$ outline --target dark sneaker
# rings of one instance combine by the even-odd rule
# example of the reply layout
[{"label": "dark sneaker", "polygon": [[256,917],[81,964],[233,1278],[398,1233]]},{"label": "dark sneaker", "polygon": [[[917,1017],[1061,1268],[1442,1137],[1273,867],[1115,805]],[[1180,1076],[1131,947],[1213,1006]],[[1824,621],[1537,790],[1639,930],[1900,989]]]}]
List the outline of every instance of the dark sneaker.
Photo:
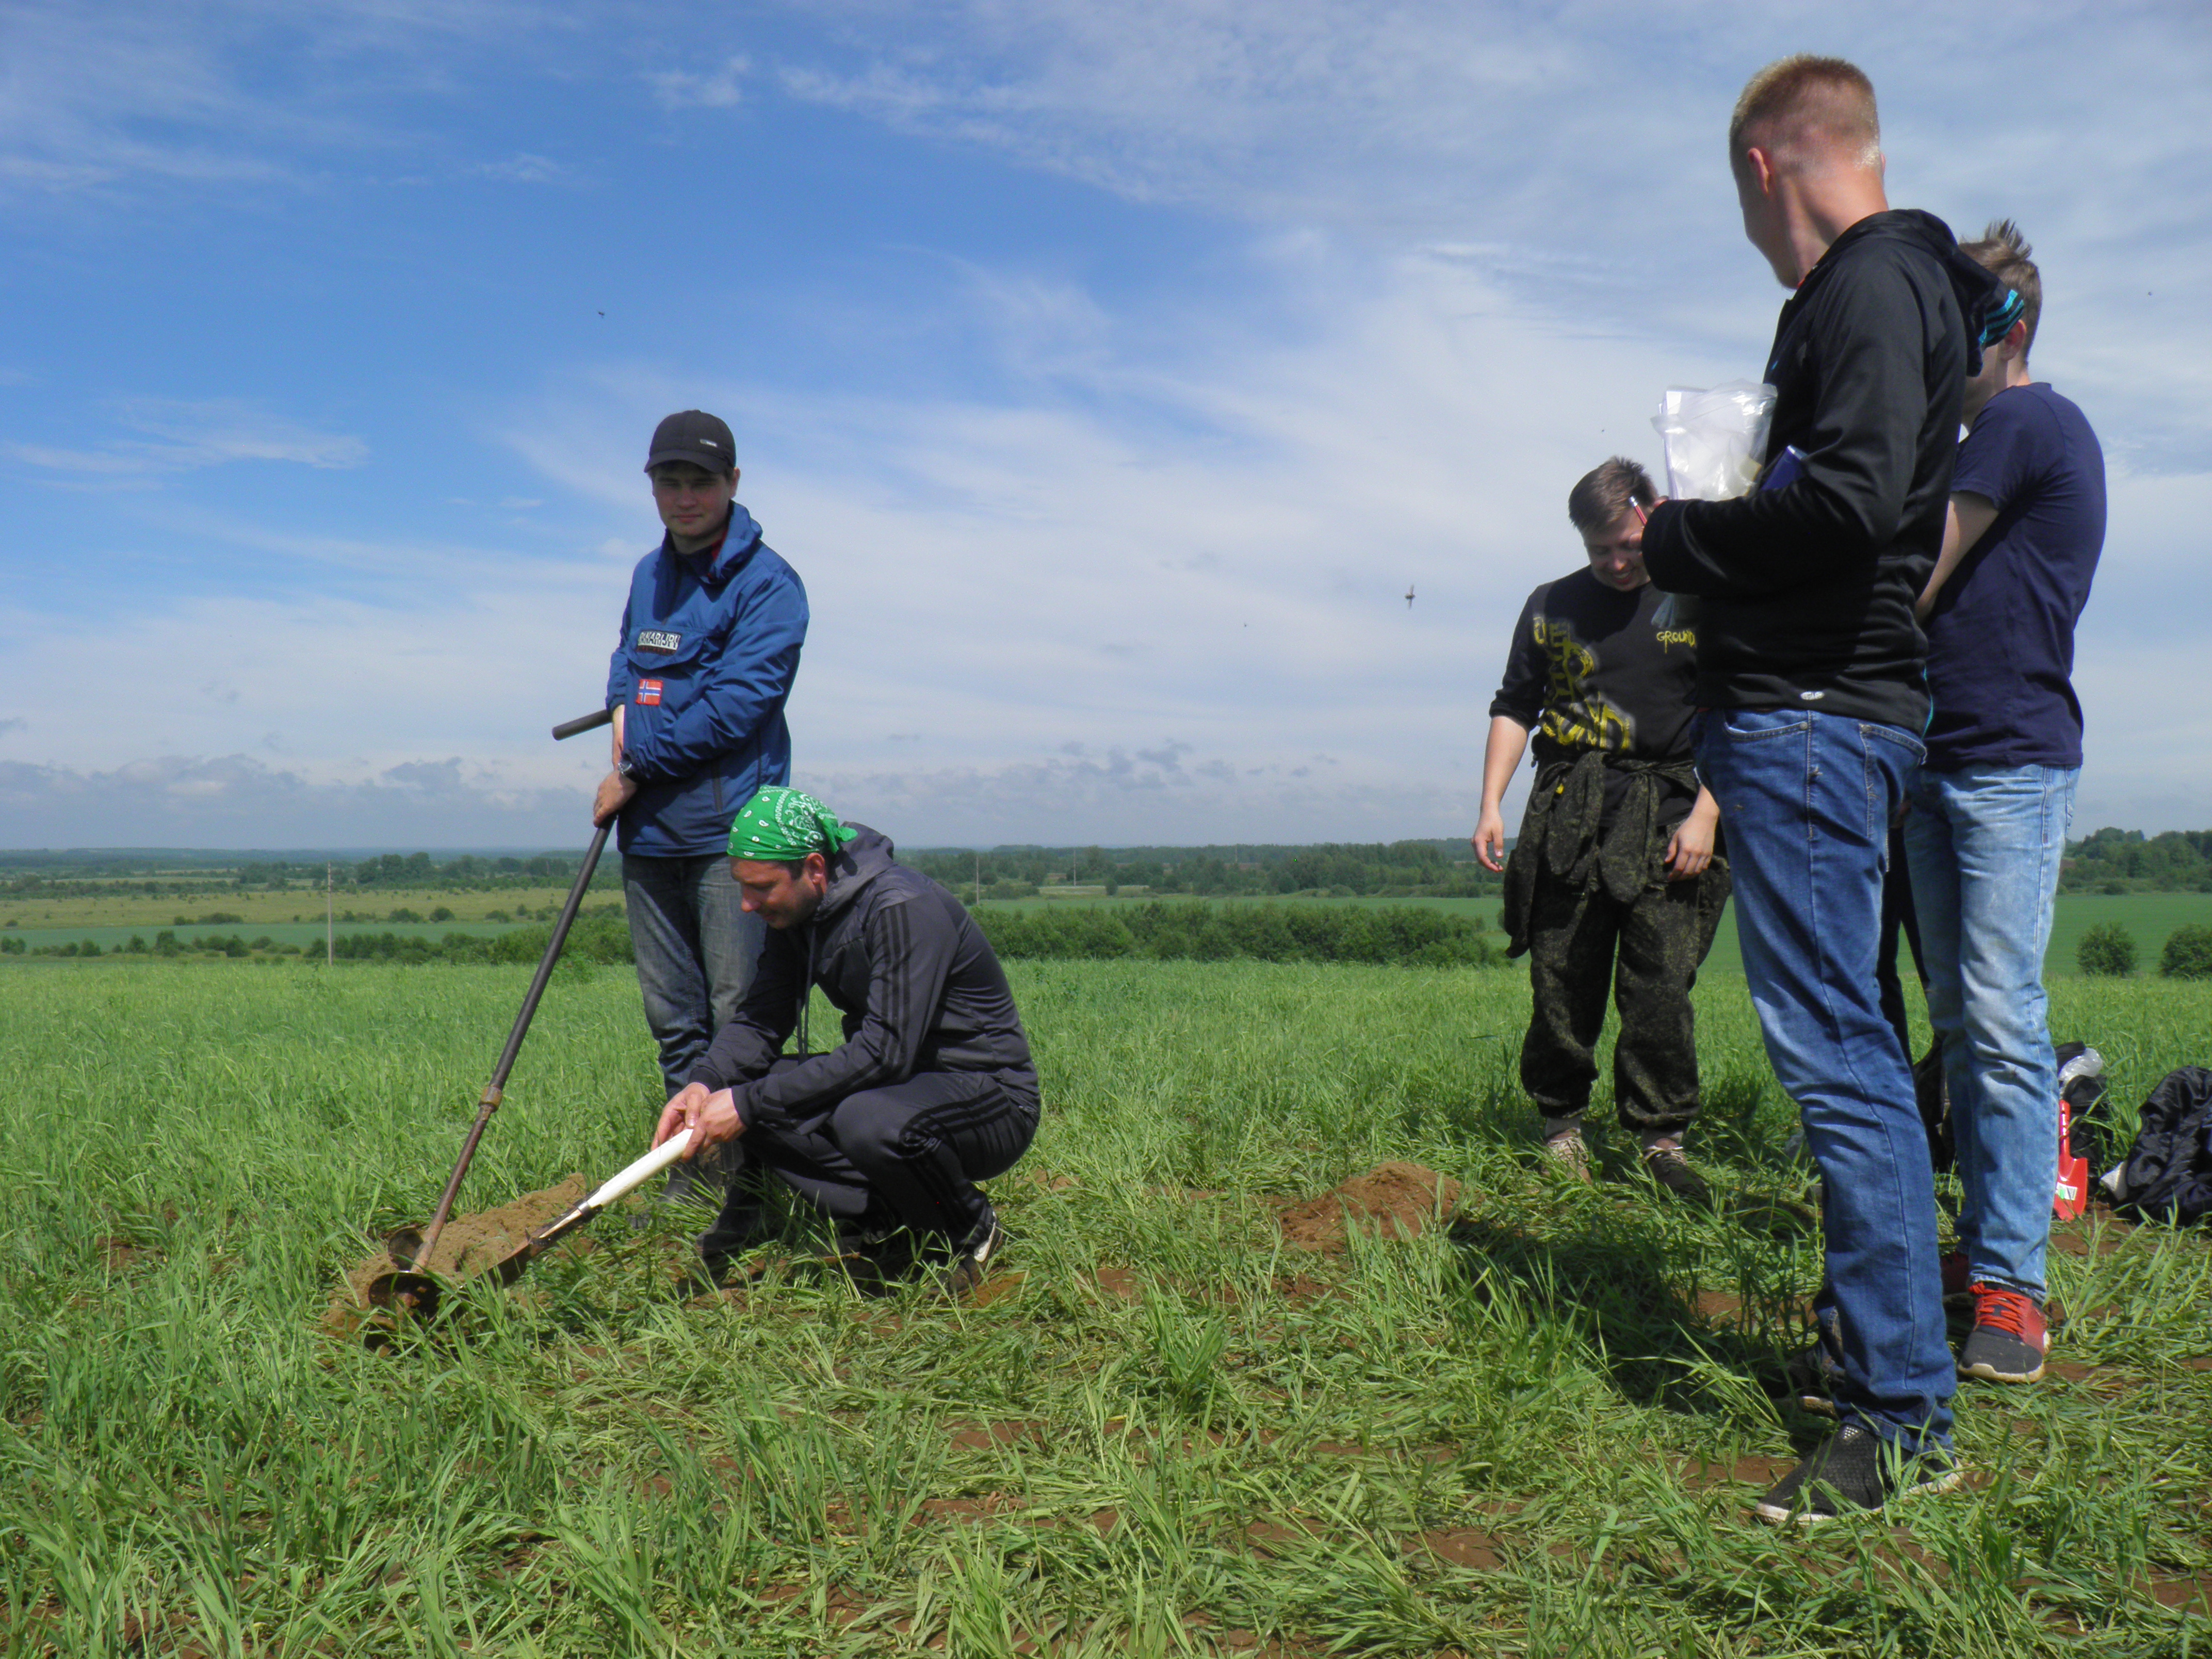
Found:
[{"label": "dark sneaker", "polygon": [[1007,1242],[994,1211],[986,1204],[981,1219],[953,1249],[951,1261],[945,1271],[942,1282],[947,1292],[957,1299],[963,1299],[981,1287]]},{"label": "dark sneaker", "polygon": [[1893,1446],[1856,1423],[1847,1423],[1827,1441],[1809,1454],[1755,1505],[1754,1513],[1765,1522],[1812,1525],[1845,1516],[1875,1510],[1894,1498],[1948,1491],[1960,1483],[1960,1473],[1950,1454],[1933,1448],[1915,1454]]},{"label": "dark sneaker", "polygon": [[2010,1383],[2031,1383],[2043,1376],[2048,1345],[2047,1324],[2043,1309],[2027,1293],[1978,1282],[1972,1286],[1975,1322],[1958,1358],[1958,1371],[1961,1376]]},{"label": "dark sneaker", "polygon": [[833,1260],[842,1265],[855,1281],[869,1286],[886,1286],[910,1277],[916,1265],[915,1237],[902,1224],[874,1225],[865,1223],[840,1224],[836,1232]]},{"label": "dark sneaker", "polygon": [[680,1161],[672,1166],[660,1200],[665,1204],[686,1204],[700,1207],[720,1208],[726,1198],[726,1187],[688,1161]]},{"label": "dark sneaker", "polygon": [[735,1188],[721,1199],[715,1220],[696,1241],[700,1261],[698,1275],[718,1287],[728,1280],[740,1259],[774,1236],[764,1210],[754,1193]]},{"label": "dark sneaker", "polygon": [[1670,1195],[1700,1206],[1710,1207],[1713,1200],[1711,1188],[1690,1164],[1680,1147],[1660,1146],[1643,1154],[1643,1167],[1653,1181]]},{"label": "dark sneaker", "polygon": [[1785,1364],[1785,1380],[1789,1394],[1799,1408],[1810,1413],[1832,1419],[1838,1416],[1833,1399],[1844,1371],[1825,1342],[1818,1341],[1789,1358]]}]

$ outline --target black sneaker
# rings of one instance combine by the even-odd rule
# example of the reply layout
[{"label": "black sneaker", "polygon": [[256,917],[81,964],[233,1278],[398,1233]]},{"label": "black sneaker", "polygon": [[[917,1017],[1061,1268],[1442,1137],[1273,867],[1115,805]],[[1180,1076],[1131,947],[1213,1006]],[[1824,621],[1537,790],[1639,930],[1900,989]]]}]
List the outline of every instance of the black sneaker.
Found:
[{"label": "black sneaker", "polygon": [[1754,1506],[1757,1517],[1768,1522],[1812,1525],[1848,1515],[1875,1510],[1893,1498],[1944,1492],[1958,1485],[1962,1476],[1952,1455],[1936,1447],[1909,1454],[1856,1423],[1846,1423],[1827,1441],[1810,1453]]},{"label": "black sneaker", "polygon": [[986,1203],[981,1218],[965,1237],[954,1245],[951,1261],[945,1271],[942,1282],[948,1293],[958,1300],[970,1295],[984,1283],[994,1261],[1006,1246],[1006,1235],[991,1207]]},{"label": "black sneaker", "polygon": [[1791,1356],[1785,1363],[1785,1381],[1788,1392],[1800,1410],[1833,1419],[1838,1415],[1833,1399],[1843,1376],[1843,1370],[1824,1341],[1817,1341]]},{"label": "black sneaker", "polygon": [[839,1224],[835,1235],[832,1259],[860,1283],[886,1285],[911,1277],[917,1261],[915,1235],[901,1224],[877,1224],[864,1221]]},{"label": "black sneaker", "polygon": [[1679,1147],[1661,1146],[1643,1154],[1643,1168],[1656,1183],[1672,1196],[1702,1207],[1711,1207],[1713,1200],[1711,1188]]},{"label": "black sneaker", "polygon": [[702,1171],[692,1161],[680,1161],[672,1166],[660,1200],[663,1204],[720,1208],[726,1196],[726,1185],[714,1179],[710,1171]]}]

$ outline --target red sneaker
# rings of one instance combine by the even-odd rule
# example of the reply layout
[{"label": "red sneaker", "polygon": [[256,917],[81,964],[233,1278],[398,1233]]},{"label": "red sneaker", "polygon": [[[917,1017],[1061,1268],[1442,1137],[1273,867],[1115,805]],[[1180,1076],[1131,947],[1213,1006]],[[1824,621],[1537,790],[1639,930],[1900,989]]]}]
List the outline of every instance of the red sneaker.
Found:
[{"label": "red sneaker", "polygon": [[1960,1376],[2009,1383],[2032,1383],[2043,1375],[2048,1345],[2047,1324],[2042,1307],[2027,1293],[1978,1282],[1971,1286],[1975,1305],[1975,1322],[1957,1360]]}]

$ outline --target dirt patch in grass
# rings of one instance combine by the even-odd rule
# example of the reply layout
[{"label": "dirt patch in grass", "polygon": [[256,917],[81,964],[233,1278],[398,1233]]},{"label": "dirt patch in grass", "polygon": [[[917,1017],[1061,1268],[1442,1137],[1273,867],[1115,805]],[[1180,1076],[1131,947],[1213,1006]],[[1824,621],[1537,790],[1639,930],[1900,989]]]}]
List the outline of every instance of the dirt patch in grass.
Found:
[{"label": "dirt patch in grass", "polygon": [[954,1447],[965,1449],[988,1449],[1020,1442],[1041,1447],[1048,1443],[1045,1425],[1031,1419],[1004,1419],[983,1423],[957,1422],[948,1425],[948,1441]]},{"label": "dirt patch in grass", "polygon": [[[428,1266],[434,1276],[454,1282],[489,1269],[525,1243],[530,1233],[558,1218],[587,1194],[588,1188],[582,1174],[574,1174],[559,1185],[523,1195],[494,1210],[452,1216],[440,1236]],[[387,1250],[380,1249],[348,1271],[343,1285],[334,1292],[321,1325],[326,1334],[341,1340],[374,1334],[367,1328],[379,1322],[382,1312],[370,1304],[369,1288],[379,1278],[398,1269]],[[592,1246],[581,1237],[565,1241],[562,1249],[586,1249]]]},{"label": "dirt patch in grass", "polygon": [[1406,1541],[1407,1553],[1425,1553],[1446,1565],[1468,1570],[1493,1571],[1505,1567],[1504,1544],[1491,1534],[1472,1528],[1450,1528],[1423,1532]]},{"label": "dirt patch in grass", "polygon": [[2212,1573],[2201,1573],[2197,1575],[2154,1577],[2151,1585],[2152,1596],[2161,1607],[2201,1613],[2212,1613]]},{"label": "dirt patch in grass", "polygon": [[1139,1275],[1126,1267],[1108,1267],[1099,1268],[1090,1281],[1091,1286],[1100,1297],[1127,1303],[1141,1302],[1145,1296],[1144,1284]]},{"label": "dirt patch in grass", "polygon": [[2050,1231],[2049,1249],[2056,1253],[2078,1259],[2089,1259],[2112,1253],[2128,1244],[2137,1230],[2136,1224],[2117,1216],[2108,1215],[2085,1216],[2066,1222],[2055,1223]]},{"label": "dirt patch in grass", "polygon": [[117,1236],[110,1236],[98,1241],[106,1271],[112,1275],[127,1273],[145,1261],[159,1259],[159,1252]]},{"label": "dirt patch in grass", "polygon": [[1698,1457],[1683,1459],[1677,1468],[1682,1482],[1694,1489],[1711,1490],[1724,1487],[1755,1486],[1763,1491],[1771,1487],[1796,1466],[1796,1459],[1747,1454],[1724,1463]]},{"label": "dirt patch in grass", "polygon": [[1413,1238],[1449,1214],[1460,1196],[1460,1184],[1420,1164],[1392,1161],[1328,1191],[1285,1209],[1279,1219],[1285,1242],[1293,1247],[1319,1252],[1340,1252],[1347,1248],[1352,1229],[1386,1238]]}]

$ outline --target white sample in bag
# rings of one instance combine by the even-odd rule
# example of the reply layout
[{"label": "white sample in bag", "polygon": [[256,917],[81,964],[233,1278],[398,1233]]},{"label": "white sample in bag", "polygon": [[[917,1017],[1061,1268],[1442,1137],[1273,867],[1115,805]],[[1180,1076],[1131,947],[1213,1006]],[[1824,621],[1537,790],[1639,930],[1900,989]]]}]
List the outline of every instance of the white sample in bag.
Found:
[{"label": "white sample in bag", "polygon": [[1662,411],[1651,422],[1663,441],[1671,499],[1728,500],[1745,494],[1753,487],[1763,463],[1777,392],[1771,385],[1736,380],[1710,390],[1670,387],[1662,393]]}]

